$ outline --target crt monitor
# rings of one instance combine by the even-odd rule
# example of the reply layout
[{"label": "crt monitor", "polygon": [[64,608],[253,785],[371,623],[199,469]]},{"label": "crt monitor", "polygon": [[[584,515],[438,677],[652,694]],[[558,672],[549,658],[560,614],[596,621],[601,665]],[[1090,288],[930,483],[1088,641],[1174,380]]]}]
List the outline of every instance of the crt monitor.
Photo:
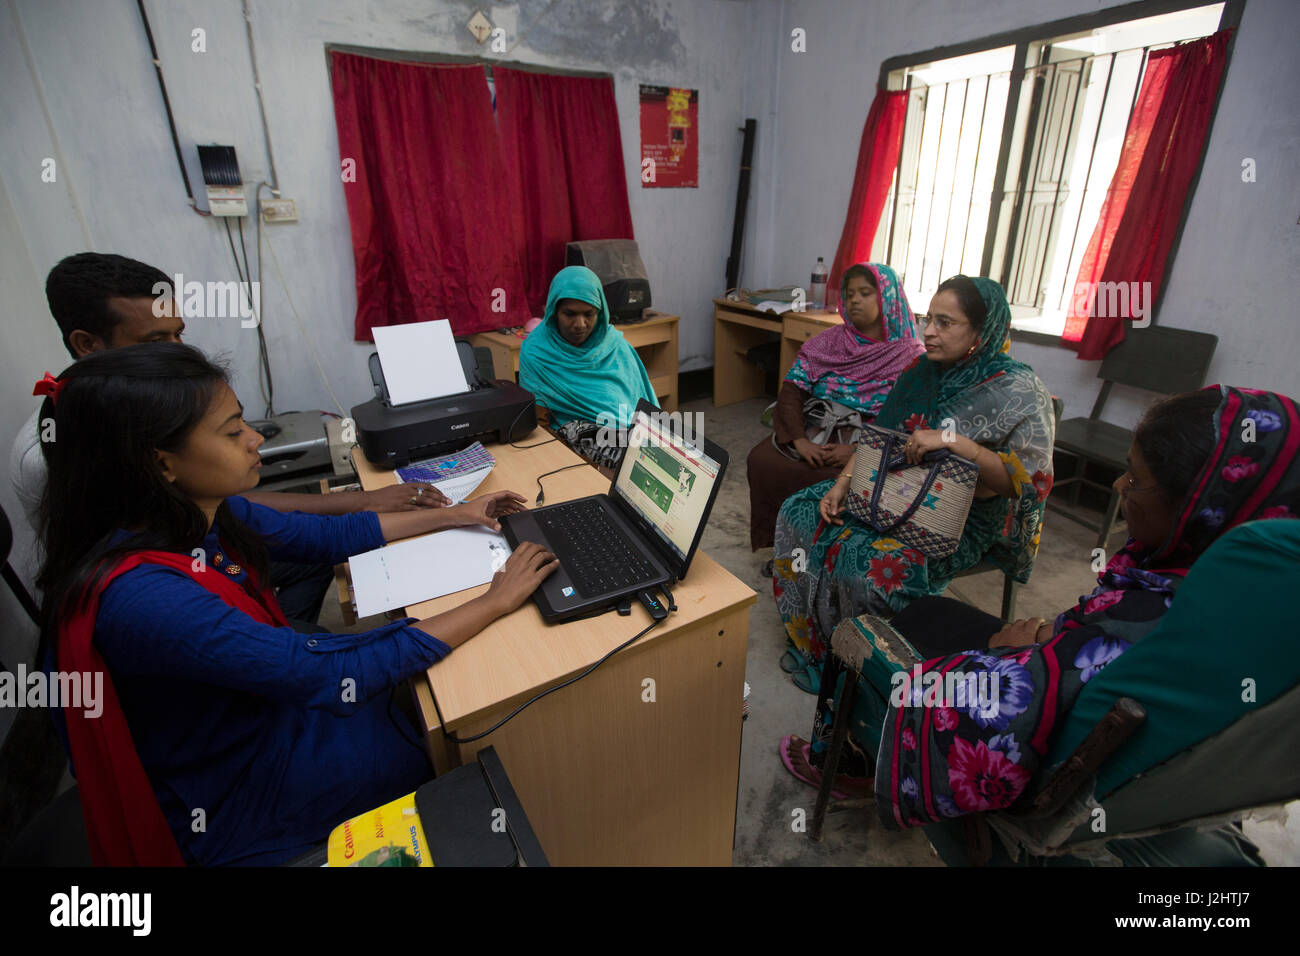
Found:
[{"label": "crt monitor", "polygon": [[644,320],[644,311],[651,306],[651,296],[648,278],[635,241],[630,239],[579,240],[566,245],[566,266],[582,265],[595,272],[602,284],[611,312],[611,319],[615,324],[638,322]]}]

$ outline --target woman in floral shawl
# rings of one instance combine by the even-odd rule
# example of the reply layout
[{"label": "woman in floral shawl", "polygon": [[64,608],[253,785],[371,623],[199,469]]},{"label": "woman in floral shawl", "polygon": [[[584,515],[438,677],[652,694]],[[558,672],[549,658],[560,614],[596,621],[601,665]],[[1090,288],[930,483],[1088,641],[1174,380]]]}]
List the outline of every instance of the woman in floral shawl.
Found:
[{"label": "woman in floral shawl", "polygon": [[[991,279],[956,276],[942,283],[931,302],[925,333],[925,354],[901,375],[875,420],[878,426],[909,432],[908,459],[916,463],[926,452],[946,447],[980,466],[979,483],[956,553],[939,561],[931,559],[842,512],[853,464],[851,459],[840,478],[810,487],[787,499],[777,518],[773,589],[787,635],[805,662],[801,687],[816,691],[820,664],[834,627],[842,620],[865,613],[892,614],[918,597],[942,592],[955,575],[986,558],[1022,582],[1027,580],[1037,550],[1043,506],[1051,486],[1054,421],[1050,394],[1029,366],[1008,356],[1010,312],[1002,287]],[[946,444],[941,430],[952,428],[957,440]]]},{"label": "woman in floral shawl", "polygon": [[1053,622],[1023,621],[1007,626],[970,608],[959,625],[944,599],[918,603],[893,620],[895,627],[927,657],[921,671],[998,676],[998,693],[962,707],[928,706],[916,689],[885,712],[875,789],[878,807],[887,827],[909,827],[969,813],[1007,808],[1019,798],[1041,765],[1053,734],[1089,679],[1158,626],[1193,562],[1224,532],[1246,521],[1300,517],[1300,408],[1288,397],[1268,392],[1215,386],[1160,401],[1137,428],[1129,455],[1130,471],[1115,481],[1132,538],[1108,563],[1095,589]]},{"label": "woman in floral shawl", "polygon": [[874,420],[898,375],[924,351],[912,311],[896,274],[884,264],[860,263],[846,270],[841,282],[839,310],[844,324],[823,331],[803,345],[779,392],[773,423],[775,433],[754,446],[747,459],[751,506],[751,550],[772,546],[777,513],[785,499],[803,487],[836,477],[852,455],[862,424]]}]

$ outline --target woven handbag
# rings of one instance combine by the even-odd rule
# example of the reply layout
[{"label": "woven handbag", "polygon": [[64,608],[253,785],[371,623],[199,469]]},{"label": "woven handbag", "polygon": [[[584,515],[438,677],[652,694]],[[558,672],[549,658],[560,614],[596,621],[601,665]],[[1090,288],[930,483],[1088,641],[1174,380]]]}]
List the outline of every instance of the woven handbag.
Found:
[{"label": "woven handbag", "polygon": [[947,557],[956,552],[972,502],[979,472],[978,465],[943,448],[926,454],[921,465],[909,465],[904,454],[909,435],[865,424],[855,455],[854,470],[845,506],[853,516],[934,560]]}]

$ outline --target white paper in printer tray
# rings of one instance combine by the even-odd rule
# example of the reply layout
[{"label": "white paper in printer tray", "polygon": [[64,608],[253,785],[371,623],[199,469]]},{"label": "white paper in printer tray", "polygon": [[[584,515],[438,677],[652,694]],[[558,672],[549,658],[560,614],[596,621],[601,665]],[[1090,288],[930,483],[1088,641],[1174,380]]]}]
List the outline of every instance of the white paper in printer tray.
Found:
[{"label": "white paper in printer tray", "polygon": [[504,564],[511,551],[503,536],[481,527],[449,529],[391,545],[352,557],[349,562],[358,617],[363,617],[410,605],[487,583]]},{"label": "white paper in printer tray", "polygon": [[435,321],[373,328],[374,339],[391,401],[396,405],[426,400],[468,391],[469,387],[458,355],[449,320]]}]

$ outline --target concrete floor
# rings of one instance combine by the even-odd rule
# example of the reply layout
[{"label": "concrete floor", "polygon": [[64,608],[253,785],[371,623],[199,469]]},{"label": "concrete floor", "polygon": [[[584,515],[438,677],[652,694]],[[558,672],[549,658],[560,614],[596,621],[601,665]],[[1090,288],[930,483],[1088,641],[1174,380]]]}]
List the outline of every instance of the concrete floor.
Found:
[{"label": "concrete floor", "polygon": [[[708,398],[683,403],[681,412],[703,412],[704,435],[729,451],[730,464],[700,548],[760,594],[750,616],[746,680],[750,684],[749,717],[744,723],[734,865],[943,866],[920,830],[898,833],[884,830],[873,811],[852,811],[828,816],[821,846],[794,828],[797,819],[811,816],[817,792],[788,774],[779,760],[778,744],[783,735],[795,733],[806,738],[811,731],[814,697],[797,689],[777,664],[785,646],[784,632],[772,598],[770,580],[761,574],[762,565],[772,554],[771,548],[754,553],[749,550],[749,503],[745,464],[750,449],[771,431],[759,421],[768,400],[754,399],[717,409]],[[1016,617],[1042,616],[1050,619],[1091,590],[1097,576],[1090,569],[1096,533],[1049,510],[1033,575],[1019,591]],[[1247,831],[1271,865],[1300,865],[1300,801],[1271,821],[1246,823]],[[960,579],[946,592],[994,614],[999,614],[1003,579],[996,571]],[[319,623],[333,631],[358,631],[383,624],[382,617],[365,619],[349,629],[343,626],[336,601],[327,600]],[[1122,539],[1117,533],[1110,542],[1117,547]]]}]

